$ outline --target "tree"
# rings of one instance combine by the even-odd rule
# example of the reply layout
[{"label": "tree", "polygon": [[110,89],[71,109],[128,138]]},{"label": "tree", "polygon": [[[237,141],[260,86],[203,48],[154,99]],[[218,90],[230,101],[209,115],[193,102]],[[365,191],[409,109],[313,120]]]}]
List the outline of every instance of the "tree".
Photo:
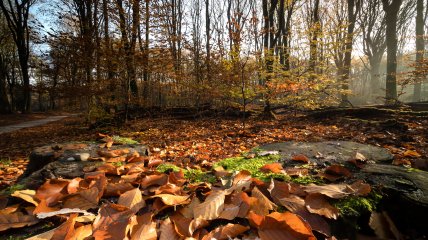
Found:
[{"label": "tree", "polygon": [[413,100],[415,102],[421,101],[421,84],[425,77],[424,74],[425,74],[423,70],[424,66],[423,67],[425,49],[424,38],[424,18],[423,14],[424,6],[423,0],[417,0],[416,13],[417,11],[416,20],[416,60],[415,77],[416,79],[414,87]]},{"label": "tree", "polygon": [[16,0],[13,2],[10,0],[4,0],[0,2],[1,10],[7,21],[7,23],[17,48],[23,83],[24,97],[24,112],[31,112],[31,92],[29,72],[29,67],[30,45],[29,47],[30,39],[30,30],[28,25],[29,13],[31,6],[34,4],[35,0],[22,0],[20,1]]},{"label": "tree", "polygon": [[396,72],[397,74],[397,46],[398,48],[397,29],[398,13],[403,0],[392,0],[391,2],[388,0],[382,0],[383,8],[385,13],[386,27],[386,34],[387,56],[387,65],[386,88],[386,105],[396,104],[398,102]]}]

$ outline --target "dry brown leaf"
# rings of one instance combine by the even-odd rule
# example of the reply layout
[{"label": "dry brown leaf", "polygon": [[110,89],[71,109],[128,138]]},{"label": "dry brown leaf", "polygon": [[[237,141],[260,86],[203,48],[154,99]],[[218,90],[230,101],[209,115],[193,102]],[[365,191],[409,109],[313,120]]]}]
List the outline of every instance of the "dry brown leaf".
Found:
[{"label": "dry brown leaf", "polygon": [[63,207],[66,208],[76,208],[84,210],[89,210],[87,209],[95,208],[98,206],[99,196],[99,192],[98,188],[94,187],[92,187],[92,188],[84,190],[81,191],[75,194],[68,196],[64,199],[64,202]]},{"label": "dry brown leaf", "polygon": [[70,215],[66,222],[65,222],[57,228],[56,229],[51,239],[52,240],[60,240],[71,239],[71,236],[73,236],[75,232],[74,226],[75,224],[75,219],[77,216],[76,212],[75,214]]},{"label": "dry brown leaf", "polygon": [[26,189],[28,190],[21,190],[15,191],[15,192],[11,194],[11,196],[23,199],[24,200],[35,205],[36,207],[38,204],[38,203],[35,199],[36,191]]},{"label": "dry brown leaf", "polygon": [[212,191],[210,195],[206,198],[204,202],[194,207],[194,218],[201,218],[207,220],[211,220],[215,219],[219,217],[224,208],[224,204],[226,193],[226,191],[218,190],[214,190],[216,191]]},{"label": "dry brown leaf", "polygon": [[320,193],[326,196],[337,199],[343,198],[349,195],[350,193],[348,190],[348,185],[344,184],[339,184],[319,185],[311,184],[303,187],[306,192],[310,194],[311,193]]},{"label": "dry brown leaf", "polygon": [[[265,214],[263,215],[267,215],[269,212],[269,211],[274,209],[277,207],[275,203],[271,202],[258,188],[259,187],[254,187],[251,193],[252,197],[253,197],[257,199],[260,206],[259,208],[260,212],[264,212]],[[257,213],[257,211],[253,211],[256,213]],[[254,210],[253,207],[252,209]]]},{"label": "dry brown leaf", "polygon": [[270,163],[265,165],[259,169],[261,172],[268,173],[270,172],[275,173],[282,173],[284,171],[282,165],[279,163]]},{"label": "dry brown leaf", "polygon": [[83,178],[78,177],[73,179],[72,179],[69,183],[67,187],[67,191],[70,195],[71,194],[75,193],[82,189],[81,184],[83,184],[85,182]]},{"label": "dry brown leaf", "polygon": [[228,194],[233,192],[234,191],[238,192],[243,191],[250,188],[252,182],[251,173],[245,170],[241,171],[235,176],[233,180],[232,187],[228,189],[227,190]]},{"label": "dry brown leaf", "polygon": [[239,224],[235,224],[229,223],[229,224],[217,228],[212,231],[207,235],[206,235],[201,239],[205,240],[209,240],[213,239],[222,240],[232,239],[250,229],[248,226],[244,226]]},{"label": "dry brown leaf", "polygon": [[25,215],[20,212],[14,212],[16,213],[6,214],[0,214],[0,232],[8,229],[15,228],[19,228],[33,225],[39,222],[39,221],[35,216],[29,215]]},{"label": "dry brown leaf", "polygon": [[339,215],[339,210],[330,204],[325,196],[319,193],[314,193],[307,195],[305,199],[305,205],[307,209],[309,212],[321,215],[331,219],[336,219]]},{"label": "dry brown leaf", "polygon": [[[92,236],[92,225],[84,225],[75,229],[74,234],[72,235],[70,239],[73,240],[82,240],[87,238],[88,237]],[[76,221],[77,223],[77,220]]]},{"label": "dry brown leaf", "polygon": [[205,227],[209,225],[209,222],[201,218],[192,219],[186,218],[180,214],[178,213],[177,213],[170,216],[171,220],[174,224],[174,228],[177,233],[182,237],[192,237],[195,231],[201,228]]},{"label": "dry brown leaf", "polygon": [[158,236],[157,231],[157,225],[156,223],[152,221],[152,215],[151,213],[147,213],[145,214],[137,217],[137,221],[136,225],[132,226],[131,235],[131,240],[153,240],[157,239]]},{"label": "dry brown leaf", "polygon": [[64,208],[57,211],[49,212],[44,212],[38,213],[36,214],[37,218],[42,219],[55,216],[56,215],[66,215],[72,213],[81,213],[85,216],[95,216],[91,213],[87,212],[87,211],[76,208],[74,209],[66,208]]},{"label": "dry brown leaf", "polygon": [[135,214],[136,213],[142,208],[146,206],[144,199],[142,198],[142,194],[139,188],[135,188],[135,189],[128,191],[124,193],[120,196],[118,200],[118,204],[125,206],[132,210]]},{"label": "dry brown leaf", "polygon": [[167,183],[168,179],[168,176],[165,174],[157,174],[153,175],[150,175],[143,178],[140,183],[143,188],[147,188],[151,186],[161,186]]},{"label": "dry brown leaf", "polygon": [[190,219],[194,217],[194,210],[195,206],[199,205],[201,203],[199,199],[196,197],[194,197],[191,202],[191,203],[180,209],[179,212],[185,217]]},{"label": "dry brown leaf", "polygon": [[294,212],[300,209],[305,207],[305,202],[303,198],[298,195],[302,195],[300,186],[294,185],[290,183],[281,182],[273,180],[271,183],[268,190],[269,191],[274,202],[287,208],[289,211]]},{"label": "dry brown leaf", "polygon": [[0,210],[0,214],[10,214],[16,212],[19,208],[20,204],[17,204],[10,206]]},{"label": "dry brown leaf", "polygon": [[169,206],[173,206],[189,204],[191,201],[190,196],[184,196],[168,194],[160,194],[152,196],[152,198],[160,198],[164,204],[168,205]]},{"label": "dry brown leaf", "polygon": [[334,164],[326,168],[325,171],[326,174],[330,174],[338,176],[350,177],[351,176],[351,172],[346,168],[342,166]]},{"label": "dry brown leaf", "polygon": [[370,185],[365,183],[361,180],[358,180],[356,181],[350,185],[349,186],[349,191],[353,193],[355,195],[360,196],[364,196],[368,195],[371,191],[371,187]]},{"label": "dry brown leaf", "polygon": [[50,212],[54,212],[60,210],[58,207],[51,207],[47,206],[46,200],[44,199],[40,201],[40,202],[37,206],[33,211],[33,214],[46,213]]},{"label": "dry brown leaf", "polygon": [[282,213],[274,212],[264,217],[261,223],[258,232],[261,239],[282,240],[315,240],[311,227],[302,218],[295,214],[288,212]]},{"label": "dry brown leaf", "polygon": [[408,157],[417,158],[421,157],[421,153],[420,155],[418,152],[411,150],[406,150],[403,154],[403,156]]},{"label": "dry brown leaf", "polygon": [[307,163],[309,162],[309,158],[306,156],[302,154],[300,154],[292,156],[292,160],[295,161],[300,162]]},{"label": "dry brown leaf", "polygon": [[109,240],[124,239],[127,234],[127,227],[131,220],[132,215],[133,217],[133,212],[126,207],[120,205],[114,204],[104,204],[99,210],[98,215],[93,224],[93,237],[97,240]]},{"label": "dry brown leaf", "polygon": [[47,206],[51,206],[55,204],[65,196],[67,195],[67,191],[66,186],[68,185],[69,181],[65,180],[55,179],[50,179],[37,189],[35,196],[36,199],[41,200],[45,200],[47,205]]},{"label": "dry brown leaf", "polygon": [[105,189],[104,195],[102,195],[107,197],[111,196],[119,196],[124,193],[133,189],[134,187],[129,183],[108,183]]},{"label": "dry brown leaf", "polygon": [[300,176],[305,176],[309,174],[309,170],[306,168],[286,168],[285,170],[286,174],[293,177],[293,176],[302,177]]},{"label": "dry brown leaf", "polygon": [[180,238],[180,237],[175,230],[174,225],[171,221],[170,218],[168,218],[162,222],[160,226],[159,233],[160,233],[159,240],[179,240]]},{"label": "dry brown leaf", "polygon": [[330,226],[327,222],[322,216],[316,214],[310,213],[306,208],[302,208],[293,213],[298,215],[306,221],[311,227],[313,231],[316,231],[322,234],[326,237],[331,237],[331,230]]}]

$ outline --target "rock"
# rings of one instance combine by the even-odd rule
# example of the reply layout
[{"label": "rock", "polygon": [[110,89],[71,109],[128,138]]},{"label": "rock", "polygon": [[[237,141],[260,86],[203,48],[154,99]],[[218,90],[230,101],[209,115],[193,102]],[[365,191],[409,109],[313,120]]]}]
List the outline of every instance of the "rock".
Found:
[{"label": "rock", "polygon": [[386,189],[394,192],[398,192],[400,196],[403,196],[414,202],[424,206],[428,207],[428,172],[421,170],[399,166],[379,164],[367,164],[362,170],[363,173],[366,173],[366,180],[371,181],[375,185],[379,185]]},{"label": "rock", "polygon": [[[25,172],[19,179],[18,181],[25,181],[29,184],[36,186],[39,182],[43,183],[46,179],[53,178],[74,178],[79,176],[83,176],[83,169],[100,163],[96,161],[88,161],[89,158],[99,158],[98,152],[101,150],[98,143],[66,143],[62,144],[49,145],[37,148],[31,153],[29,163]],[[148,156],[150,153],[147,146],[142,144],[127,144],[123,145],[113,145],[109,150],[116,150],[127,149],[131,155],[138,151],[140,156]],[[101,149],[107,151],[108,149]]]},{"label": "rock", "polygon": [[387,162],[392,161],[393,155],[386,149],[370,145],[347,141],[337,141],[315,142],[301,142],[289,141],[291,142],[275,143],[260,146],[261,151],[280,151],[281,159],[285,162],[290,162],[294,155],[302,154],[308,157],[310,161],[320,164],[323,164],[327,162],[332,163],[343,163],[351,159],[360,158],[363,156],[369,161],[380,162]]}]

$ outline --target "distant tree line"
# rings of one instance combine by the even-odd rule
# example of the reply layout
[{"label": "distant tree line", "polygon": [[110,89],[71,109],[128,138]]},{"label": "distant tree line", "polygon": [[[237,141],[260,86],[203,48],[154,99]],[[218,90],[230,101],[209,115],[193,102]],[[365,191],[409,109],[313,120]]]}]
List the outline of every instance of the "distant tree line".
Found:
[{"label": "distant tree line", "polygon": [[250,0],[57,0],[53,1],[31,0],[2,0],[0,20],[0,112],[31,111],[33,98],[38,95],[39,109],[54,109],[65,105],[87,110],[89,114],[100,115],[136,107],[157,108],[189,106],[199,108],[208,104],[218,107],[234,106],[245,109],[251,103],[262,105],[267,113],[277,104],[298,108],[315,108],[334,105],[349,106],[359,97],[361,103],[375,103],[396,104],[406,95],[416,102],[427,98],[427,71],[425,50],[428,8],[423,0]]}]

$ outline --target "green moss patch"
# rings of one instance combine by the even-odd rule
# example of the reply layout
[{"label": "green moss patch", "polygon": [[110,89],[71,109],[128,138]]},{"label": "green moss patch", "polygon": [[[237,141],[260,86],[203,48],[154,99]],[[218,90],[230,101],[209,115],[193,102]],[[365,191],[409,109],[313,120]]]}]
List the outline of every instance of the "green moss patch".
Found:
[{"label": "green moss patch", "polygon": [[114,143],[121,144],[139,144],[139,142],[134,140],[130,138],[122,137],[115,135],[112,138]]},{"label": "green moss patch", "polygon": [[366,197],[360,197],[354,196],[341,199],[334,203],[332,204],[339,209],[340,213],[343,217],[352,216],[358,217],[359,216],[363,213],[371,212],[374,211],[382,198],[382,195],[376,192],[372,192]]},{"label": "green moss patch", "polygon": [[172,171],[176,172],[183,171],[185,179],[186,178],[191,183],[206,182],[210,183],[214,183],[217,181],[216,177],[209,172],[205,172],[199,169],[183,169],[172,164],[167,163],[165,164],[161,164],[155,169],[159,172],[166,173]]},{"label": "green moss patch", "polygon": [[214,168],[222,166],[226,170],[231,172],[238,171],[246,170],[250,172],[253,177],[258,178],[262,180],[269,180],[272,178],[280,178],[284,180],[290,178],[286,175],[282,174],[264,173],[259,170],[262,167],[267,164],[276,162],[280,159],[280,155],[268,155],[264,156],[260,156],[252,158],[238,157],[231,158],[227,158],[218,162],[214,164]]},{"label": "green moss patch", "polygon": [[[181,169],[181,168],[176,166],[172,164],[167,163],[165,164],[161,164],[155,169],[159,172],[165,173],[170,171],[179,172]],[[186,170],[182,169],[183,171],[183,172]]]}]

